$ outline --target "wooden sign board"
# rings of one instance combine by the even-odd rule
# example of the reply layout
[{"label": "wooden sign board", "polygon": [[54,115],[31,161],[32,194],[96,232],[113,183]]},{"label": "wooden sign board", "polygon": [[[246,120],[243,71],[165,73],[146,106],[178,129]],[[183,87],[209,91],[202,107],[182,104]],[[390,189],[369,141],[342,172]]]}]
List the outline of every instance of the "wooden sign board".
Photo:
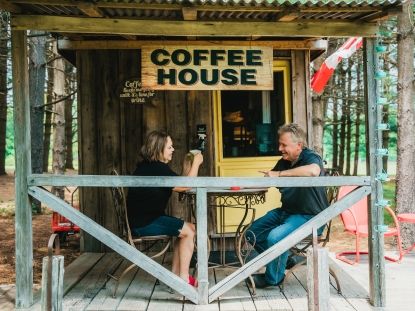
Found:
[{"label": "wooden sign board", "polygon": [[164,47],[144,46],[142,50],[142,83],[145,88],[156,90],[273,90],[273,54],[272,47],[238,46],[168,46]]},{"label": "wooden sign board", "polygon": [[130,78],[125,81],[121,86],[120,91],[120,99],[129,103],[136,104],[144,104],[150,102],[155,95],[155,91],[153,90],[142,87],[141,79],[137,78]]}]

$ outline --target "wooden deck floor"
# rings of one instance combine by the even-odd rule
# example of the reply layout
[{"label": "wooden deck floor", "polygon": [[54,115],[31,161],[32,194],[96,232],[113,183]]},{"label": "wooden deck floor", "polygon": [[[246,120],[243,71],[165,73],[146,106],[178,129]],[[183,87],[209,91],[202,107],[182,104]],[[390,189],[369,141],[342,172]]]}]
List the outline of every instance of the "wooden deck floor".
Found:
[{"label": "wooden deck floor", "polygon": [[[412,251],[404,256],[402,262],[398,263],[385,260],[386,296],[386,306],[385,311],[411,311],[415,310],[415,251]],[[350,265],[338,260],[336,260],[334,254],[330,254],[330,257],[337,263],[337,268],[342,270],[343,272],[352,277],[355,282],[368,293],[369,289],[369,277],[368,256],[362,256],[359,265]],[[387,251],[386,254],[393,257],[397,256],[396,252]]]},{"label": "wooden deck floor", "polygon": [[[180,295],[171,290],[165,284],[160,284],[151,276],[140,269],[134,269],[125,277],[118,290],[116,299],[111,295],[114,284],[113,279],[108,280],[106,276],[109,271],[118,275],[129,263],[115,253],[103,254],[97,254],[85,253],[65,269],[64,294],[64,310],[152,310],[159,311],[219,310],[223,311],[228,310],[238,311],[243,310],[307,310],[306,278],[305,267],[301,267],[286,280],[284,290],[278,287],[257,290],[257,295],[253,296],[244,281],[209,305],[205,306],[198,306],[186,300]],[[338,294],[332,285],[330,301],[331,310],[356,310],[363,311],[372,309],[367,300],[367,292],[339,269],[338,273],[342,287],[342,294]],[[215,283],[232,273],[232,269],[217,268],[209,270],[210,282]],[[40,310],[39,302],[30,310]],[[6,305],[2,305],[0,309],[7,310]]]}]

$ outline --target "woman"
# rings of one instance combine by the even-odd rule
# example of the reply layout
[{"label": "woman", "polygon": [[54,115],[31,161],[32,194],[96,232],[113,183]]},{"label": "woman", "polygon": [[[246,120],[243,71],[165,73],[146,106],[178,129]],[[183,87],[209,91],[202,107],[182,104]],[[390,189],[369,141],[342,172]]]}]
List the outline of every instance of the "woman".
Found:
[{"label": "woman", "polygon": [[[197,280],[189,275],[189,267],[194,248],[195,226],[178,218],[166,215],[165,212],[166,207],[173,190],[178,192],[187,190],[190,188],[177,187],[173,188],[163,187],[135,187],[129,189],[127,201],[128,216],[132,234],[138,236],[146,236],[163,235],[176,236],[179,238],[174,247],[172,266],[172,272],[174,273],[193,286],[197,286]],[[168,165],[172,158],[174,149],[171,137],[166,132],[156,131],[149,133],[141,149],[141,154],[142,160],[137,166],[133,174],[136,176],[178,176]],[[186,176],[197,176],[199,167],[203,161],[203,157],[201,153],[194,155],[194,159]]]}]

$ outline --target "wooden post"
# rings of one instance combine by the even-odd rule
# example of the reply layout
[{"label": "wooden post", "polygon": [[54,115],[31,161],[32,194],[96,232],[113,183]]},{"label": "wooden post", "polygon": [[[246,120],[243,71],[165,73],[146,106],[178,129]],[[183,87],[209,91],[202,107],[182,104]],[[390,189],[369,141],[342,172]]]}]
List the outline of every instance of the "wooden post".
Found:
[{"label": "wooden post", "polygon": [[208,238],[207,233],[207,192],[206,188],[197,188],[196,193],[197,224],[197,247],[198,269],[198,304],[208,304],[209,285],[208,278],[208,264],[207,241]]},{"label": "wooden post", "polygon": [[13,92],[14,114],[15,154],[15,201],[16,205],[15,210],[16,254],[16,298],[15,302],[16,308],[25,308],[30,307],[33,301],[33,295],[32,291],[33,281],[33,271],[32,218],[32,213],[31,206],[27,190],[27,176],[31,174],[31,155],[30,122],[29,87],[28,78],[27,43],[26,31],[12,31],[12,51],[13,73]]},{"label": "wooden post", "polygon": [[377,105],[378,90],[375,76],[377,68],[377,61],[375,49],[376,39],[365,39],[365,58],[364,62],[365,68],[365,85],[366,113],[367,117],[366,121],[367,149],[367,168],[371,181],[371,185],[370,208],[368,209],[369,229],[368,243],[369,249],[369,271],[370,303],[376,307],[384,307],[386,294],[385,289],[385,272],[384,249],[384,235],[381,229],[383,224],[383,208],[376,206],[376,202],[382,198],[382,185],[379,179],[375,178],[377,174],[382,172],[383,167],[382,160],[382,156],[376,156],[377,150],[382,147],[382,132],[377,130],[378,123],[381,121],[381,106]]},{"label": "wooden post", "polygon": [[328,253],[327,248],[322,248],[318,246],[307,249],[307,277],[308,299],[308,310],[313,311],[329,311],[329,306],[330,291],[329,276]]},{"label": "wooden post", "polygon": [[[64,256],[58,255],[59,256],[45,257],[43,258],[42,269],[42,280],[41,303],[41,311],[59,311],[63,310],[63,290],[64,268]],[[49,265],[51,265],[51,293],[49,293],[52,297],[48,297],[48,285],[49,280],[48,273]],[[52,259],[52,263],[48,262],[51,257]],[[49,301],[50,305],[47,305]]]}]

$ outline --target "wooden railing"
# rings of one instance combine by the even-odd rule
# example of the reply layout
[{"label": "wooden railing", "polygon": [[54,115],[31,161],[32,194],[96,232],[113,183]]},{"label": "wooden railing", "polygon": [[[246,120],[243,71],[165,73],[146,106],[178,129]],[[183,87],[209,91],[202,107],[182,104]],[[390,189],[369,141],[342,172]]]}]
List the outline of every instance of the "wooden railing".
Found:
[{"label": "wooden railing", "polygon": [[[280,255],[335,217],[350,206],[371,193],[370,177],[288,177],[280,178],[194,177],[144,177],[87,175],[67,176],[45,175],[29,175],[28,180],[28,193],[77,225],[82,229],[121,255],[178,292],[196,304],[206,304],[213,301],[245,279],[250,275]],[[111,232],[41,187],[42,186],[65,186],[110,187],[114,186],[129,187],[172,187],[179,186],[196,188],[198,273],[199,285],[197,290],[177,276],[127,243]],[[207,224],[207,188],[218,188],[229,187],[236,184],[241,187],[303,187],[356,185],[360,187],[319,214],[311,219],[284,239],[256,257],[210,288],[208,281]]]}]

